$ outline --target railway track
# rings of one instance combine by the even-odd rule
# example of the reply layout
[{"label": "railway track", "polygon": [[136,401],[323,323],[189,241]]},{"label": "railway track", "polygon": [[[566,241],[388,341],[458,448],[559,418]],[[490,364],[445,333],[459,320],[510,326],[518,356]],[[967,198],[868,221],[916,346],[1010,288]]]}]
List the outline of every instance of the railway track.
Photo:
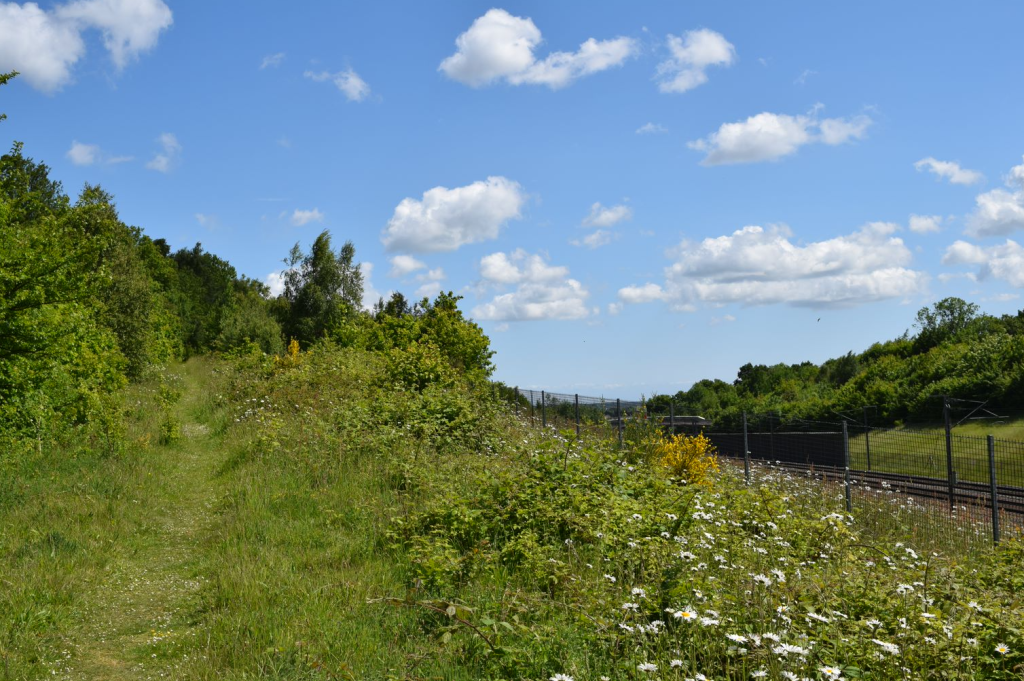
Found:
[{"label": "railway track", "polygon": [[[944,501],[949,501],[949,485],[945,479],[894,473],[850,469],[851,483],[861,487],[886,488],[912,496]],[[957,481],[954,490],[955,503],[959,506],[968,505],[990,509],[992,505],[990,486],[980,483]],[[753,462],[781,469],[808,473],[843,482],[845,470],[841,467],[752,459]],[[1024,516],[1024,487],[997,486],[997,495],[999,510],[1004,513]],[[743,461],[742,457],[724,455],[734,461]]]}]

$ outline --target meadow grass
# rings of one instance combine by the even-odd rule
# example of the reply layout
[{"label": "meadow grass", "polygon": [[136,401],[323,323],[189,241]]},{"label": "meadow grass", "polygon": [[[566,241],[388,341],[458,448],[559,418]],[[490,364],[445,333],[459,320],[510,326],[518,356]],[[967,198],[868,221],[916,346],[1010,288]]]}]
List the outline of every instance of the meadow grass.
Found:
[{"label": "meadow grass", "polygon": [[704,485],[671,476],[633,439],[620,451],[616,438],[538,428],[454,378],[411,387],[406,364],[397,372],[377,355],[324,347],[284,361],[248,355],[233,364],[193,361],[131,392],[130,446],[116,456],[56,450],[19,469],[19,495],[0,504],[4,591],[0,625],[7,678],[344,679],[621,679],[1022,678],[1024,547],[1012,539],[997,550],[968,531],[954,531],[935,509],[883,490],[856,490],[853,516],[845,515],[842,487],[759,466],[750,485],[727,463]]}]

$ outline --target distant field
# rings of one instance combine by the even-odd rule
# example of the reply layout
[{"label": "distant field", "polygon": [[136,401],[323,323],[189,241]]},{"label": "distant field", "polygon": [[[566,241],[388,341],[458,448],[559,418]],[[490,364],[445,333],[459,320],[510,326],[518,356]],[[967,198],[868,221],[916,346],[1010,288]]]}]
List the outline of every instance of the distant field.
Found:
[{"label": "distant field", "polygon": [[[944,430],[940,428],[925,429],[896,429],[872,432],[868,439],[862,434],[850,436],[851,467],[858,469],[868,469],[868,449],[870,445],[870,470],[943,478],[947,478],[947,460]],[[959,480],[984,483],[990,482],[986,435],[991,434],[996,438],[995,456],[997,481],[999,485],[1024,487],[1024,420],[1009,423],[975,422],[956,427],[953,432],[953,451],[954,469]]]}]

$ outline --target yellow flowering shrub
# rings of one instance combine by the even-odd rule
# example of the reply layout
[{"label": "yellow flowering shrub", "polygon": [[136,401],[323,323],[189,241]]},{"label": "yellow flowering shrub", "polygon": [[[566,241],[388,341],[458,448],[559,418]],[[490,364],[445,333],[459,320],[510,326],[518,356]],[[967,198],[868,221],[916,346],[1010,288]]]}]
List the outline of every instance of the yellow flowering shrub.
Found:
[{"label": "yellow flowering shrub", "polygon": [[665,436],[660,434],[655,446],[656,458],[673,476],[681,478],[691,483],[703,483],[709,481],[711,475],[719,471],[716,452],[711,440],[701,434],[694,436],[679,435]]}]

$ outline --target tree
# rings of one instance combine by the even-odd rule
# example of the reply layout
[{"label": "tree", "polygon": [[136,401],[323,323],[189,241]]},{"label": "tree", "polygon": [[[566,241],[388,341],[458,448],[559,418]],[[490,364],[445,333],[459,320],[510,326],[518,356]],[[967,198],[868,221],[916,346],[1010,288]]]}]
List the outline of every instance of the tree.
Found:
[{"label": "tree", "polygon": [[915,325],[919,330],[914,342],[914,348],[916,352],[923,352],[952,338],[965,329],[978,317],[979,306],[956,297],[948,297],[935,303],[931,308],[923,307],[918,311]]},{"label": "tree", "polygon": [[285,287],[284,296],[290,303],[286,328],[287,334],[303,343],[311,343],[322,337],[345,318],[356,314],[361,308],[363,289],[363,278],[359,265],[355,263],[355,249],[351,241],[347,241],[336,255],[332,249],[330,233],[325,229],[315,240],[308,255],[303,253],[298,243],[291,250],[286,260]]}]

